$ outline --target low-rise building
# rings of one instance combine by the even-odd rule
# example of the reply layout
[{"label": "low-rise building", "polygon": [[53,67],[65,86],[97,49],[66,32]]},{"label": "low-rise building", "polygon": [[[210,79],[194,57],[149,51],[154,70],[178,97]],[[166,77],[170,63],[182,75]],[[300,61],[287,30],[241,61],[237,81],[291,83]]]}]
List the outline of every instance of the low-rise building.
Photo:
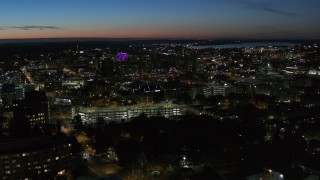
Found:
[{"label": "low-rise building", "polygon": [[130,120],[131,118],[139,116],[141,114],[143,114],[149,117],[154,116],[163,116],[165,117],[178,116],[182,115],[182,109],[180,106],[173,104],[158,104],[154,105],[148,105],[142,106],[144,105],[126,106],[119,107],[103,108],[81,108],[78,113],[81,117],[84,122],[87,123],[94,123],[97,119],[98,118],[102,118],[107,122],[115,121],[116,122],[121,122]]}]

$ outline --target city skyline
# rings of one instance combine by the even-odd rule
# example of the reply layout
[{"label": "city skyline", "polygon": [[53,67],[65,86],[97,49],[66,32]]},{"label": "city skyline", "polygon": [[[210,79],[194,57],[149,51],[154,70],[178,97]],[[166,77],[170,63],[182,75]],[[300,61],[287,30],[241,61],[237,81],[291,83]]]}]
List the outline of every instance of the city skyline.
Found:
[{"label": "city skyline", "polygon": [[93,1],[85,0],[74,0],[64,1],[60,0],[48,1],[33,0],[29,1],[4,0],[0,8],[0,39],[33,38],[166,38],[209,39],[232,38],[273,39],[281,39],[285,38],[296,39],[316,39],[320,38],[320,25],[316,23],[320,13],[319,9],[320,2],[315,0],[302,1],[296,0],[286,0],[279,2],[275,0],[261,0],[257,1],[241,0],[203,0],[199,1],[187,0],[178,0],[172,1],[166,0],[160,1],[148,0],[136,0],[138,1],[122,0],[118,1],[114,0],[107,1],[97,0]]}]

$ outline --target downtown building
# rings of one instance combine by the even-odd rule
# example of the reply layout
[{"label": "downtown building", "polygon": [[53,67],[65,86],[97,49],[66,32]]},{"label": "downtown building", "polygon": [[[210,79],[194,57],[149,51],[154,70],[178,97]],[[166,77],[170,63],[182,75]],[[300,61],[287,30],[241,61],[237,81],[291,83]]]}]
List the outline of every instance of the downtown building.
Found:
[{"label": "downtown building", "polygon": [[210,83],[206,85],[202,88],[202,92],[205,98],[206,97],[215,96],[217,95],[226,96],[231,93],[235,92],[235,88],[231,86],[226,84],[222,85],[217,84],[213,83]]},{"label": "downtown building", "polygon": [[[4,117],[4,121],[0,122],[0,127],[3,129],[8,129],[9,123],[9,121],[13,118],[15,113],[14,112],[19,107],[17,107],[20,102],[28,102],[29,104],[33,102],[39,100],[36,98],[31,98],[31,99],[27,96],[27,101],[26,98],[26,94],[31,94],[29,93],[33,91],[34,91],[34,85],[28,84],[20,84],[6,83],[1,85],[0,86],[0,97],[1,95],[0,102],[1,110],[0,114]],[[42,109],[43,107],[39,108]]]},{"label": "downtown building", "polygon": [[13,116],[16,117],[22,116],[27,117],[29,121],[31,126],[38,125],[48,124],[49,122],[49,105],[48,100],[44,91],[31,91],[25,93],[25,99],[21,100],[14,101],[13,106]]},{"label": "downtown building", "polygon": [[0,176],[2,180],[31,179],[52,179],[60,172],[66,169],[70,166],[74,159],[76,154],[75,149],[77,141],[74,137],[65,137],[52,136],[48,137],[44,137],[26,138],[20,139],[13,141],[6,141],[0,143]]},{"label": "downtown building", "polygon": [[34,85],[28,84],[22,84],[6,83],[1,85],[0,86],[0,95],[1,99],[0,100],[0,104],[6,109],[11,109],[12,107],[13,101],[17,100],[21,100],[25,99],[25,93],[31,91],[35,89]]}]

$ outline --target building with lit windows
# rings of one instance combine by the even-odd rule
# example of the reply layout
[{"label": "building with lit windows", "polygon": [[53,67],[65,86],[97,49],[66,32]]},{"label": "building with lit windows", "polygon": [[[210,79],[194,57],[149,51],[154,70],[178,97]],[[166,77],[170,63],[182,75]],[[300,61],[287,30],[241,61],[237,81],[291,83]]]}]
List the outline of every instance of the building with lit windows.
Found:
[{"label": "building with lit windows", "polygon": [[201,58],[197,58],[195,61],[195,71],[196,73],[200,73],[200,74],[204,72],[205,70],[205,63],[203,59]]},{"label": "building with lit windows", "polygon": [[49,123],[49,106],[48,101],[46,95],[44,91],[29,91],[31,92],[26,92],[24,100],[20,100],[14,101],[13,106],[13,111],[14,117],[23,116],[24,116],[29,119],[31,126],[38,124],[38,125],[43,124]]},{"label": "building with lit windows", "polygon": [[98,118],[103,118],[106,122],[110,122],[114,121],[119,123],[122,122],[127,121],[134,117],[136,117],[142,114],[146,115],[147,117],[156,116],[165,116],[163,117],[179,116],[183,114],[182,106],[181,108],[180,106],[173,104],[158,104],[154,105],[147,105],[143,106],[141,105],[131,106],[127,106],[111,108],[84,108],[80,109],[78,113],[81,117],[84,123],[94,123],[97,119]]},{"label": "building with lit windows", "polygon": [[217,95],[227,96],[229,94],[235,91],[233,87],[229,85],[225,84],[226,85],[211,84],[207,84],[204,88],[203,86],[202,92],[203,90],[203,95],[206,97]]},{"label": "building with lit windows", "polygon": [[4,142],[0,142],[0,176],[2,180],[11,179],[9,180],[18,179],[51,179],[56,176],[58,172],[65,170],[73,161],[75,157],[76,152],[74,151],[76,146],[76,139],[73,137],[64,137],[50,136],[52,137],[29,138],[21,139],[16,141]]},{"label": "building with lit windows", "polygon": [[20,83],[12,84],[6,83],[4,84],[0,84],[0,96],[1,96],[0,100],[0,104],[1,104],[6,108],[4,109],[8,109],[12,108],[13,101],[17,100],[21,100],[25,99],[25,93],[31,91],[35,89],[34,85],[30,84],[18,84]]},{"label": "building with lit windows", "polygon": [[1,95],[2,105],[3,105],[5,109],[10,109],[16,96],[15,86],[14,84],[10,84],[6,83],[2,85],[1,91]]}]

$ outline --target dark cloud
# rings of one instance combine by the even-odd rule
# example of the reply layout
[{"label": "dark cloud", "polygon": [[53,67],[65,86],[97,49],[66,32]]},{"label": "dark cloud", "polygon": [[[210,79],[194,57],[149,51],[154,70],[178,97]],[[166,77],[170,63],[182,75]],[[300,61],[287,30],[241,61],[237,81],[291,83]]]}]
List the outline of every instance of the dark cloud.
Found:
[{"label": "dark cloud", "polygon": [[29,30],[36,29],[40,30],[51,29],[61,29],[61,27],[53,26],[45,26],[33,25],[30,25],[26,26],[14,26],[9,28],[11,28],[23,30]]},{"label": "dark cloud", "polygon": [[245,8],[256,10],[272,13],[285,16],[290,16],[290,17],[299,15],[293,12],[290,12],[273,8],[265,4],[259,4],[254,2],[241,0],[237,0],[239,1],[233,1],[239,4]]},{"label": "dark cloud", "polygon": [[297,16],[297,14],[296,13],[283,11],[278,10],[267,7],[263,7],[263,9],[264,11],[278,14],[288,16]]}]

